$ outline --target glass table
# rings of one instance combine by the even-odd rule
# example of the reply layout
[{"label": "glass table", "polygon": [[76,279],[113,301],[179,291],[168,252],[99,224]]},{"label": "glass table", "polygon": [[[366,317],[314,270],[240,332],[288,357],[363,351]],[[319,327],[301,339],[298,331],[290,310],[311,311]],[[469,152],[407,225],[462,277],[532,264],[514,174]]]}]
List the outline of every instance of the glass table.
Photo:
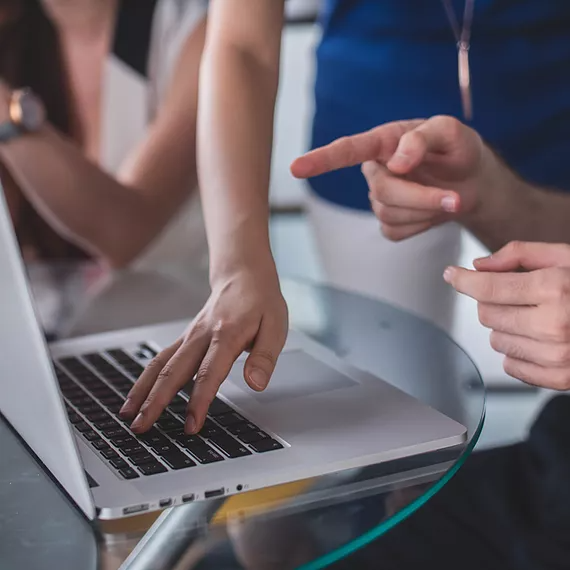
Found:
[{"label": "glass table", "polygon": [[[309,570],[328,567],[371,543],[409,517],[442,489],[462,466],[478,439],[483,425],[485,398],[482,380],[472,360],[447,335],[429,323],[386,304],[321,285],[283,279],[282,287],[289,306],[291,325],[358,367],[370,372],[466,426],[469,435],[464,446],[342,472],[219,500],[196,503],[93,528],[82,519],[5,424],[0,424],[0,445],[12,459],[9,465],[0,466],[0,498],[4,506],[0,521],[0,561],[3,567],[45,568],[52,565],[63,568],[61,560],[74,560],[69,567],[142,570],[303,568]],[[30,275],[44,327],[51,339],[193,317],[208,293],[190,277],[128,272],[111,276],[91,266],[71,267],[31,267]]]}]

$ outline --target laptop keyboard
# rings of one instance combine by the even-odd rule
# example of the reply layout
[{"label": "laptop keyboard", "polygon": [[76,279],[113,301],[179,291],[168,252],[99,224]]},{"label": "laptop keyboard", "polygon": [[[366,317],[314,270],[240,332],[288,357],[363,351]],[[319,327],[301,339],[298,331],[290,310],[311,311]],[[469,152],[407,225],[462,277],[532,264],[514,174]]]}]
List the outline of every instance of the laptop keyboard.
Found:
[{"label": "laptop keyboard", "polygon": [[[53,363],[70,421],[76,430],[100,455],[119,476],[125,479],[133,479],[222,461],[282,449],[283,445],[271,437],[220,399],[216,398],[210,407],[203,429],[198,435],[187,435],[184,431],[184,421],[188,402],[181,394],[177,395],[155,424],[147,433],[137,436],[128,429],[129,423],[119,416],[119,412],[134,382],[145,369],[142,365],[121,349],[112,349],[104,352],[59,359]],[[146,353],[151,349],[145,344]]]}]

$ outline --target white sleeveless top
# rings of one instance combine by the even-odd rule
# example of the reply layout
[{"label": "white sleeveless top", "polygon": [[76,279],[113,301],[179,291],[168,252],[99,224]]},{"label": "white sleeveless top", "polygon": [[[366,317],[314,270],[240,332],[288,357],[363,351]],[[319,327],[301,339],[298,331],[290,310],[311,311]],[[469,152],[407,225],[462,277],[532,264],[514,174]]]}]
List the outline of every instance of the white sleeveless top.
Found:
[{"label": "white sleeveless top", "polygon": [[[120,0],[113,48],[106,67],[103,94],[103,104],[100,158],[100,166],[111,174],[116,174],[123,162],[144,137],[160,106],[181,49],[185,41],[205,17],[207,10],[207,0]],[[133,264],[136,269],[182,269],[207,273],[207,243],[197,188],[186,204],[165,229]]]}]

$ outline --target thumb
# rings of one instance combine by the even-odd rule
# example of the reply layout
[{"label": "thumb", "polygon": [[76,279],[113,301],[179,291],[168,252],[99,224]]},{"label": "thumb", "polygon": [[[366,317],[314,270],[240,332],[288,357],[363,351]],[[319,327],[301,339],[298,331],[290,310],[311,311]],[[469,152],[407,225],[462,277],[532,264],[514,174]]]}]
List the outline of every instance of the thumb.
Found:
[{"label": "thumb", "polygon": [[283,332],[282,327],[276,323],[274,324],[264,319],[261,323],[258,334],[251,351],[244,365],[244,379],[251,388],[256,391],[263,391],[267,386],[274,371],[278,357],[282,350],[285,343],[286,336]]},{"label": "thumb", "polygon": [[474,261],[474,266],[476,270],[484,272],[511,272],[521,268],[530,271],[558,266],[570,266],[570,246],[563,244],[554,244],[523,242],[513,241],[495,253],[488,257],[481,258]]},{"label": "thumb", "polygon": [[397,149],[387,164],[387,168],[395,174],[400,175],[408,174],[420,165],[429,151],[429,142],[424,132],[418,128],[403,135],[400,140]]}]

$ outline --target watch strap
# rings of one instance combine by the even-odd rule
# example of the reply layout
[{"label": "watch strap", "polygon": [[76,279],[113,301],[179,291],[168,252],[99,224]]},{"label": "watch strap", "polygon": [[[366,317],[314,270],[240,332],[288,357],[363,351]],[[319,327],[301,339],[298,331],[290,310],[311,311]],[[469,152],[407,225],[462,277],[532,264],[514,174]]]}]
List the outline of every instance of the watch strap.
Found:
[{"label": "watch strap", "polygon": [[18,126],[12,122],[8,121],[0,124],[0,143],[8,142],[10,140],[22,134],[22,130]]}]

